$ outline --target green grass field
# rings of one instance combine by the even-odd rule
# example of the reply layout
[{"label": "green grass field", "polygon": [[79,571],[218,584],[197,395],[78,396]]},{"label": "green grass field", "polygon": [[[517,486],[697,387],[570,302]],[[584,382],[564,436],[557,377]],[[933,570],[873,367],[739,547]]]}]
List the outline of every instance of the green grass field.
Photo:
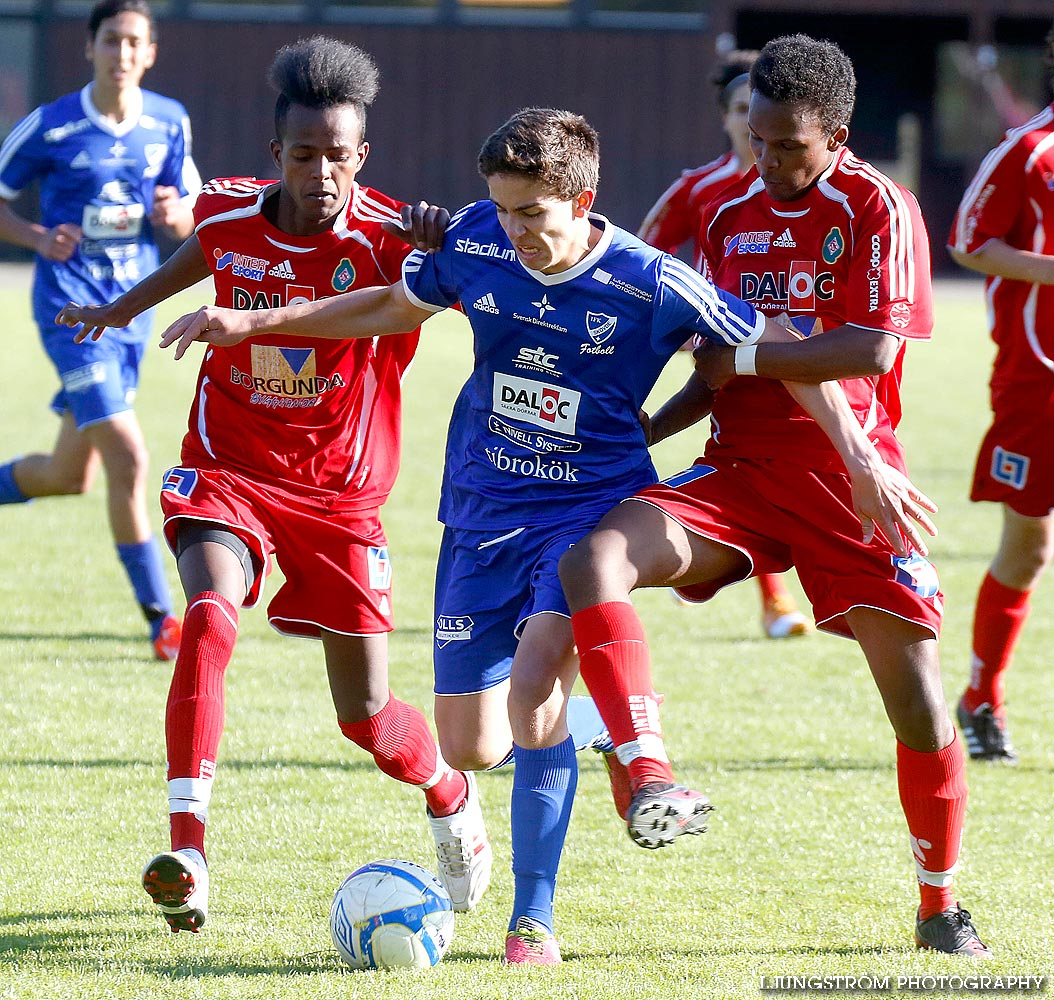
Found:
[{"label": "green grass field", "polygon": [[[626,837],[611,807],[601,760],[584,758],[558,895],[557,920],[565,961],[557,970],[504,968],[498,962],[510,905],[509,771],[485,774],[480,785],[495,851],[495,882],[477,913],[459,916],[449,956],[429,974],[356,973],[345,970],[328,942],[327,916],[331,893],[348,871],[378,857],[402,857],[435,868],[420,795],[383,777],[336,729],[318,645],[272,633],[261,608],[246,612],[227,683],[227,723],[208,829],[213,892],[209,923],[200,935],[169,935],[138,884],[143,861],[168,845],[162,716],[171,668],[154,662],[105,526],[102,482],[88,495],[0,509],[0,998],[377,998],[601,998],[605,1000],[757,996],[762,976],[890,976],[888,996],[900,975],[977,973],[981,967],[913,950],[914,873],[895,783],[893,738],[858,648],[828,635],[777,643],[760,638],[756,587],[735,587],[704,608],[681,608],[663,591],[637,595],[653,646],[668,742],[682,780],[708,791],[717,808],[708,834],[663,851],[643,852]],[[1054,971],[1051,905],[1054,840],[1049,648],[1054,647],[1053,582],[1043,584],[1009,684],[1012,732],[1023,762],[1015,769],[970,765],[971,799],[958,889],[996,955],[985,974],[1046,975]],[[976,443],[987,420],[985,383],[990,356],[978,283],[941,289],[935,342],[909,350],[905,432],[914,477],[942,506],[933,552],[948,600],[943,649],[948,697],[956,698],[967,671],[973,596],[997,540],[998,509],[964,501]],[[384,515],[395,562],[397,629],[391,640],[393,687],[431,712],[430,607],[442,445],[450,403],[469,365],[469,341],[459,319],[431,320],[408,384],[404,472]],[[55,384],[29,317],[27,291],[16,285],[0,291],[9,372],[0,404],[0,458],[49,447],[57,424],[46,408]],[[138,407],[159,473],[178,458],[197,364],[150,351]],[[690,432],[655,449],[661,474],[689,464],[699,437]],[[160,324],[205,299],[200,286],[160,311]],[[688,366],[683,356],[671,364],[658,395],[678,386]]]}]

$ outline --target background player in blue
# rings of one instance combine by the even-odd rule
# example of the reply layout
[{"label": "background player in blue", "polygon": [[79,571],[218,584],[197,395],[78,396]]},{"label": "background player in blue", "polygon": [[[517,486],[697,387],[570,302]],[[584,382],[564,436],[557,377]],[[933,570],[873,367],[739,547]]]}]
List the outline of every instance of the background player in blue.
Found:
[{"label": "background player in blue", "polygon": [[[435,716],[444,758],[462,769],[482,769],[501,762],[513,742],[516,765],[512,797],[512,836],[515,895],[504,955],[512,963],[555,964],[561,957],[553,931],[553,895],[577,777],[574,744],[566,723],[567,697],[578,673],[567,608],[555,569],[560,557],[602,514],[639,485],[656,481],[637,414],[665,363],[691,333],[737,345],[791,336],[745,303],[714,288],[690,266],[651,248],[592,211],[598,181],[599,145],[595,131],[579,116],[549,109],[525,109],[485,141],[478,162],[491,196],[456,213],[438,253],[412,252],[404,264],[402,283],[281,309],[243,312],[206,307],[177,321],[162,336],[162,347],[174,344],[179,358],[194,339],[226,345],[263,332],[353,338],[412,329],[430,314],[461,302],[474,332],[475,366],[454,407],[449,430],[439,516],[445,527],[437,572],[435,614]],[[827,427],[867,444],[848,410],[821,410],[810,406]],[[830,400],[830,390],[813,387],[801,395]]]},{"label": "background player in blue", "polygon": [[[119,555],[149,625],[156,657],[167,661],[177,654],[180,632],[146,505],[148,452],[132,406],[138,380],[138,368],[152,320],[148,312],[104,341],[76,344],[53,320],[66,301],[103,302],[112,300],[158,267],[157,229],[182,240],[193,231],[192,204],[201,183],[190,154],[190,134],[186,112],[179,102],[139,88],[140,80],[155,61],[156,45],[150,7],[142,0],[103,0],[90,12],[86,54],[94,69],[93,81],[81,90],[37,109],[16,125],[0,149],[0,238],[37,253],[32,298],[34,318],[63,385],[51,404],[62,420],[53,453],[28,455],[0,465],[0,504],[20,503],[36,497],[85,493],[102,464],[106,470],[109,523]],[[40,183],[41,224],[33,223],[18,215],[9,204],[32,180]]]}]

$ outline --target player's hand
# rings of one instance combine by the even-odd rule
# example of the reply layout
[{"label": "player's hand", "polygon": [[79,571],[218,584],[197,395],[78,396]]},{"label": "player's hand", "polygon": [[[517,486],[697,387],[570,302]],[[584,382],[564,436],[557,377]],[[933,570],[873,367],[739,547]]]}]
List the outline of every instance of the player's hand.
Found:
[{"label": "player's hand", "polygon": [[450,213],[444,208],[421,201],[414,206],[406,205],[401,208],[401,224],[385,222],[383,228],[416,249],[432,252],[441,249],[445,232],[450,220]]},{"label": "player's hand", "polygon": [[56,324],[71,327],[82,326],[75,333],[73,339],[75,343],[81,343],[90,337],[91,341],[99,341],[107,327],[122,328],[128,326],[134,317],[127,315],[115,308],[114,304],[99,306],[83,306],[69,301],[60,311],[55,318]]},{"label": "player's hand", "polygon": [[41,237],[36,250],[41,256],[50,261],[61,262],[68,261],[74,254],[83,235],[81,227],[71,223],[62,223],[46,231]]},{"label": "player's hand", "polygon": [[186,209],[179,191],[175,186],[157,185],[154,190],[154,199],[150,217],[151,223],[156,227],[168,228],[179,223],[185,214]]},{"label": "player's hand", "polygon": [[723,386],[735,376],[735,348],[714,343],[710,341],[703,341],[693,352],[695,370],[711,389],[715,391]]},{"label": "player's hand", "polygon": [[251,311],[227,309],[215,306],[204,306],[195,312],[183,315],[161,333],[160,347],[167,348],[175,344],[174,358],[180,360],[191,344],[198,341],[225,347],[238,344],[253,332]]},{"label": "player's hand", "polygon": [[854,508],[861,522],[863,543],[869,544],[880,530],[900,557],[908,556],[913,548],[924,556],[929,552],[919,528],[934,537],[938,530],[929,515],[938,511],[937,505],[898,470],[880,461],[850,474],[852,486]]}]

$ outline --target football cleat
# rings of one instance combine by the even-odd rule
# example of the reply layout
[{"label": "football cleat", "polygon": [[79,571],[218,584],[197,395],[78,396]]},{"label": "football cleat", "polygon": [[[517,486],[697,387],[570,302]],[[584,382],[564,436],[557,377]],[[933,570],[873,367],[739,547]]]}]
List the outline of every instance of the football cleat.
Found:
[{"label": "football cleat", "polygon": [[183,930],[197,933],[206,921],[208,905],[209,880],[207,868],[185,853],[177,851],[158,854],[147,863],[142,874],[142,885],[152,900],[158,907],[173,933]]},{"label": "football cleat", "polygon": [[931,950],[949,954],[956,954],[981,959],[993,958],[993,953],[981,940],[972,922],[970,913],[956,904],[954,908],[940,912],[924,920],[916,919],[915,938],[916,947],[920,949]]},{"label": "football cleat", "polygon": [[957,719],[967,745],[970,759],[1000,761],[1011,764],[1018,762],[1018,755],[1010,743],[1004,714],[996,714],[991,705],[984,703],[973,712],[967,711],[961,698],[957,707]]},{"label": "football cleat", "polygon": [[707,814],[713,809],[705,795],[680,785],[652,781],[641,786],[634,795],[626,814],[626,822],[630,837],[640,846],[647,849],[656,849],[669,845],[679,836],[707,832]]},{"label": "football cleat", "polygon": [[172,615],[166,615],[162,621],[160,629],[152,643],[156,659],[160,661],[172,661],[177,658],[181,639],[181,622]]},{"label": "football cleat", "polygon": [[473,909],[482,897],[490,882],[492,863],[492,852],[482,814],[474,774],[466,771],[467,790],[466,799],[456,813],[438,818],[427,809],[428,819],[436,845],[439,877],[450,896],[455,911],[464,912]]},{"label": "football cleat", "polygon": [[556,938],[541,924],[529,917],[519,916],[515,925],[506,935],[504,964],[553,965],[561,963],[562,959]]},{"label": "football cleat", "polygon": [[778,639],[806,635],[814,631],[814,625],[806,615],[799,611],[789,596],[781,595],[764,602],[762,616],[763,629],[767,638]]}]

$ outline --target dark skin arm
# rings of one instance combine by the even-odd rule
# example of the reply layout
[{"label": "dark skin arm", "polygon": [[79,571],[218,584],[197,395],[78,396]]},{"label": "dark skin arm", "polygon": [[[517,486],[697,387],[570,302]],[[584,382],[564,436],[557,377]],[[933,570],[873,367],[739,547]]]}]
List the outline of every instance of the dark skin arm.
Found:
[{"label": "dark skin arm", "polygon": [[[894,364],[901,339],[889,333],[845,325],[801,341],[783,343],[765,342],[758,345],[755,361],[756,376],[810,384],[816,384],[825,381],[879,375],[888,372]],[[717,390],[735,375],[734,363],[735,349],[707,342],[695,351],[696,371],[709,386]]]},{"label": "dark skin arm", "polygon": [[96,306],[67,303],[56,317],[56,323],[73,327],[84,324],[74,335],[75,342],[80,343],[86,339],[99,340],[107,327],[124,328],[139,314],[184,289],[209,276],[210,272],[197,236],[192,234],[182,245],[161,267],[109,304]]}]

